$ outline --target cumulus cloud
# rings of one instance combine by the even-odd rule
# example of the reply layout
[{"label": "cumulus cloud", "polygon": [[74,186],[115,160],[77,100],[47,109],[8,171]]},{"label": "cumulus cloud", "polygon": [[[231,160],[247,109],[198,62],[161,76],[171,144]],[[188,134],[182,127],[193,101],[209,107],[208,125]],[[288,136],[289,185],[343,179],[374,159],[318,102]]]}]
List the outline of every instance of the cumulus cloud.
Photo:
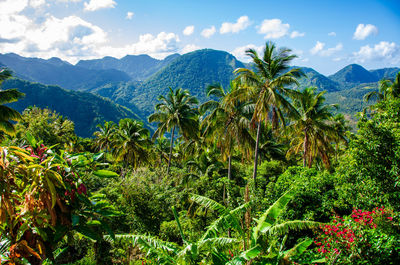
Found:
[{"label": "cumulus cloud", "polygon": [[126,15],[126,19],[131,20],[133,18],[134,14],[134,12],[128,11]]},{"label": "cumulus cloud", "polygon": [[187,53],[200,49],[200,47],[194,44],[190,44],[186,45],[183,49],[182,47],[181,54],[183,54]]},{"label": "cumulus cloud", "polygon": [[[103,57],[108,55],[118,57],[122,57],[128,54],[148,54],[156,58],[163,58],[182,49],[179,45],[180,40],[177,34],[162,32],[156,35],[148,34],[144,34],[139,37],[138,41],[119,46],[112,45],[107,33],[100,27],[85,20],[75,15],[60,18],[50,14],[46,14],[39,20],[27,15],[23,12],[30,5],[28,0],[7,0],[0,3],[0,24],[2,28],[0,32],[0,51],[3,53],[12,52],[17,53],[23,56],[44,58],[57,57],[70,62],[74,63],[81,59],[87,59]],[[195,49],[195,46],[186,46],[185,50]]]},{"label": "cumulus cloud", "polygon": [[180,42],[179,37],[174,33],[170,33],[162,32],[155,36],[151,34],[146,34],[140,35],[138,42],[126,45],[122,47],[102,46],[97,49],[99,55],[107,55],[117,57],[121,57],[127,54],[137,55],[140,54],[147,54],[155,58],[163,58],[173,53],[178,51],[178,42]]},{"label": "cumulus cloud", "polygon": [[116,4],[116,2],[112,0],[90,0],[90,2],[89,3],[85,2],[84,5],[84,10],[89,11],[95,11],[101,9],[110,8],[114,8]]},{"label": "cumulus cloud", "polygon": [[204,29],[201,33],[202,36],[206,38],[210,38],[211,36],[215,34],[216,30],[215,26],[212,26],[209,28]]},{"label": "cumulus cloud", "polygon": [[189,36],[193,34],[194,32],[195,27],[192,25],[185,27],[184,31],[183,29],[183,33],[185,36]]},{"label": "cumulus cloud", "polygon": [[335,47],[324,49],[325,47],[325,43],[319,41],[318,40],[316,44],[311,50],[310,48],[310,53],[314,55],[326,56],[330,56],[343,49],[343,47],[342,43],[338,43]]},{"label": "cumulus cloud", "polygon": [[30,0],[29,3],[30,6],[34,8],[36,8],[44,4],[45,4],[45,0]]},{"label": "cumulus cloud", "polygon": [[265,34],[264,39],[276,39],[280,38],[284,36],[288,33],[290,26],[289,24],[283,24],[281,20],[279,19],[273,19],[267,20],[266,18],[258,28],[258,33],[261,34]]},{"label": "cumulus cloud", "polygon": [[358,52],[353,52],[353,56],[356,62],[362,63],[366,61],[384,61],[392,64],[396,64],[400,63],[400,46],[393,42],[390,43],[385,41],[381,41],[381,42],[371,47],[370,45],[362,46]]},{"label": "cumulus cloud", "polygon": [[336,32],[331,32],[327,34],[329,35],[328,36],[336,37],[334,36],[336,36]]},{"label": "cumulus cloud", "polygon": [[290,35],[290,38],[304,37],[305,35],[305,33],[303,33],[305,32],[301,33],[297,31],[293,31]]},{"label": "cumulus cloud", "polygon": [[[18,13],[25,9],[28,5],[28,0],[2,0],[4,1],[0,1],[0,15],[9,15]],[[3,29],[3,24],[2,26],[2,31]]]},{"label": "cumulus cloud", "polygon": [[318,40],[316,44],[310,51],[310,53],[315,55],[316,54],[323,50],[323,49],[325,45],[326,44],[319,41]]},{"label": "cumulus cloud", "polygon": [[251,23],[248,17],[249,16],[242,16],[237,19],[236,23],[232,23],[226,22],[223,23],[220,28],[220,32],[221,34],[232,33],[237,33],[242,30],[246,29]]},{"label": "cumulus cloud", "polygon": [[372,34],[376,35],[378,32],[378,28],[375,26],[371,24],[365,24],[367,25],[361,24],[360,23],[357,27],[355,32],[353,36],[353,39],[359,40],[363,40]]},{"label": "cumulus cloud", "polygon": [[252,58],[246,55],[246,50],[251,49],[252,49],[256,50],[259,55],[260,56],[261,56],[263,52],[264,46],[257,46],[253,44],[249,44],[247,45],[235,48],[231,53],[232,54],[239,60],[246,62],[250,62]]}]

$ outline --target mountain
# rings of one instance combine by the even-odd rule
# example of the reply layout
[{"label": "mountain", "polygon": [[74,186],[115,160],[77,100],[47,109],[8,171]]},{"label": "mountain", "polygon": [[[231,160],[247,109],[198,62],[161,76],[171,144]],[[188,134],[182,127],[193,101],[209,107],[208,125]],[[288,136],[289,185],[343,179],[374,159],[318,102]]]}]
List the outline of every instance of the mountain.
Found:
[{"label": "mountain", "polygon": [[14,71],[16,76],[26,80],[37,82],[50,85],[58,85],[64,88],[75,90],[82,90],[101,86],[111,82],[127,81],[131,80],[130,76],[124,72],[113,69],[101,70],[92,70],[73,65],[58,58],[52,58],[47,60],[35,58],[27,58],[11,53],[9,54],[0,54],[0,61],[1,63]]},{"label": "mountain", "polygon": [[381,69],[371,70],[370,71],[376,78],[376,80],[380,80],[388,78],[394,78],[399,71],[400,73],[400,68],[396,68],[397,67],[393,68],[385,68]]},{"label": "mountain", "polygon": [[128,55],[120,59],[112,57],[105,57],[101,59],[87,60],[82,60],[77,63],[76,66],[94,70],[101,70],[114,69],[122,71],[126,73],[134,80],[145,80],[153,74],[162,68],[167,65],[180,56],[179,54],[174,54],[167,57],[163,60],[158,60],[151,57],[147,55]]},{"label": "mountain", "polygon": [[300,86],[301,87],[311,87],[309,86],[316,87],[321,91],[325,90],[328,92],[340,91],[340,84],[330,79],[311,68],[303,67],[301,67],[301,69],[307,77],[303,77],[299,80]]},{"label": "mountain", "polygon": [[338,72],[328,77],[330,78],[330,79],[339,83],[345,84],[346,83],[356,83],[354,84],[367,83],[376,82],[380,80],[376,75],[367,70],[361,66],[357,64],[351,64],[338,71]]},{"label": "mountain", "polygon": [[245,66],[232,55],[227,52],[209,49],[204,49],[188,53],[181,56],[143,82],[133,93],[133,98],[137,107],[142,107],[145,112],[150,113],[154,110],[154,106],[157,102],[158,95],[165,95],[168,91],[168,87],[174,88],[180,88],[187,89],[203,103],[206,99],[206,92],[205,88],[209,85],[219,83],[224,87],[228,87],[230,82],[234,77],[233,71],[237,68]]},{"label": "mountain", "polygon": [[126,118],[131,118],[138,119],[137,115],[127,108],[120,106],[107,99],[85,92],[65,90],[57,86],[39,84],[14,78],[7,80],[3,83],[3,89],[17,88],[21,92],[25,93],[25,97],[9,105],[13,108],[21,112],[26,108],[30,106],[36,106],[42,108],[48,108],[55,111],[71,120],[75,123],[75,131],[77,135],[84,137],[90,137],[96,129],[96,125],[105,121],[112,121],[117,122],[121,119]]}]

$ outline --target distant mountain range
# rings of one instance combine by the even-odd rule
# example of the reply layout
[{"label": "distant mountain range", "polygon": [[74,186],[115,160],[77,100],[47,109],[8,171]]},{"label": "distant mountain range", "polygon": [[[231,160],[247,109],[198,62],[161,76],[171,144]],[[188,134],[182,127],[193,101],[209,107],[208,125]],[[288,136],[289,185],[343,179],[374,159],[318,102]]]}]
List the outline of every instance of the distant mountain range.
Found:
[{"label": "distant mountain range", "polygon": [[[206,100],[205,87],[211,84],[220,83],[226,88],[233,77],[233,70],[239,67],[249,67],[249,64],[245,64],[239,61],[232,55],[226,52],[208,49],[204,49],[182,55],[174,54],[162,60],[158,60],[146,55],[133,56],[129,55],[120,59],[109,57],[92,60],[83,60],[74,65],[56,58],[47,59],[27,58],[14,54],[0,54],[0,65],[6,66],[12,69],[17,77],[31,81],[51,85],[58,85],[69,90],[80,90],[73,92],[63,90],[71,100],[75,97],[80,98],[83,92],[88,92],[111,100],[114,108],[131,112],[115,114],[115,119],[98,111],[100,119],[117,120],[117,117],[128,116],[136,116],[146,121],[149,114],[153,112],[158,96],[166,94],[169,87],[175,88],[180,87],[187,89],[202,102]],[[311,68],[301,67],[307,76],[299,80],[300,87],[314,86],[327,91],[326,97],[328,103],[339,103],[342,112],[352,115],[366,106],[362,99],[365,94],[377,88],[379,80],[386,78],[392,78],[399,72],[400,68],[388,68],[372,70],[367,70],[358,64],[350,64],[331,76],[324,76]],[[48,86],[40,86],[39,84],[25,83],[23,87],[32,86],[48,91],[41,95],[48,106],[52,105],[56,111],[71,118],[76,124],[80,124],[79,116],[84,114],[77,112],[79,104],[89,104],[78,100],[69,103],[77,106],[68,110],[58,110],[56,107],[64,98],[54,98],[51,90],[60,90],[60,87]],[[77,131],[86,132],[80,135],[89,135],[94,129],[92,124],[86,129],[77,125]],[[33,95],[27,93],[26,101],[20,101],[19,109],[30,102]],[[97,97],[90,105],[94,110],[96,104],[100,104],[102,98]],[[119,106],[114,104],[124,105],[125,109]]]}]

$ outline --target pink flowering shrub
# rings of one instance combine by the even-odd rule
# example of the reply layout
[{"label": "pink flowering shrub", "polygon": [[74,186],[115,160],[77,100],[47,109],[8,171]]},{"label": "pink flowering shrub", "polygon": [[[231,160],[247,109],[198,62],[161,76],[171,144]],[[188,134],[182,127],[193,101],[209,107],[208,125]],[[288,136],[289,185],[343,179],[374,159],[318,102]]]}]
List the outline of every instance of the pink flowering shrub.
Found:
[{"label": "pink flowering shrub", "polygon": [[392,262],[388,263],[383,262],[385,259],[394,260],[399,260],[400,241],[398,224],[394,220],[395,213],[391,210],[383,207],[378,207],[370,211],[364,211],[359,209],[355,209],[350,216],[343,217],[335,216],[331,223],[321,226],[316,237],[314,242],[317,247],[316,250],[325,259],[328,264],[393,264]]}]

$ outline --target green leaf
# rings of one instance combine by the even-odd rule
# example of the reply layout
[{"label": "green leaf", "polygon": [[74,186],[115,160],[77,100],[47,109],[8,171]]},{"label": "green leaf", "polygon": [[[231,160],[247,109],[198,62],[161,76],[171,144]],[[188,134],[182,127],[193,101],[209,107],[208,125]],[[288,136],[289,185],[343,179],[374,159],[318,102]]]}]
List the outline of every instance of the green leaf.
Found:
[{"label": "green leaf", "polygon": [[46,179],[48,186],[50,190],[52,202],[52,207],[53,209],[55,205],[57,200],[57,195],[56,190],[54,185],[48,177],[46,177]]},{"label": "green leaf", "polygon": [[75,226],[79,223],[80,219],[80,216],[78,215],[72,215],[71,220],[72,218],[72,225]]},{"label": "green leaf", "polygon": [[305,240],[296,245],[291,249],[286,252],[285,256],[288,258],[289,258],[293,257],[298,256],[305,252],[310,245],[312,244],[313,240],[308,238],[308,239]]},{"label": "green leaf", "polygon": [[101,222],[97,220],[91,220],[87,222],[86,225],[93,226],[97,226],[101,225]]},{"label": "green leaf", "polygon": [[98,170],[94,172],[93,173],[93,174],[99,177],[104,178],[112,178],[117,177],[120,175],[116,173],[108,170]]},{"label": "green leaf", "polygon": [[84,226],[80,225],[81,226],[76,226],[75,229],[76,231],[86,237],[95,241],[97,241],[101,240],[101,238],[99,234],[94,231],[89,227],[88,226]]},{"label": "green leaf", "polygon": [[267,232],[269,228],[273,225],[277,218],[285,208],[289,201],[293,198],[295,194],[295,190],[291,189],[284,194],[272,205],[271,205],[269,209],[265,211],[257,222],[257,226],[254,228],[253,233],[253,240],[257,241],[259,234],[259,233],[263,233]]}]

